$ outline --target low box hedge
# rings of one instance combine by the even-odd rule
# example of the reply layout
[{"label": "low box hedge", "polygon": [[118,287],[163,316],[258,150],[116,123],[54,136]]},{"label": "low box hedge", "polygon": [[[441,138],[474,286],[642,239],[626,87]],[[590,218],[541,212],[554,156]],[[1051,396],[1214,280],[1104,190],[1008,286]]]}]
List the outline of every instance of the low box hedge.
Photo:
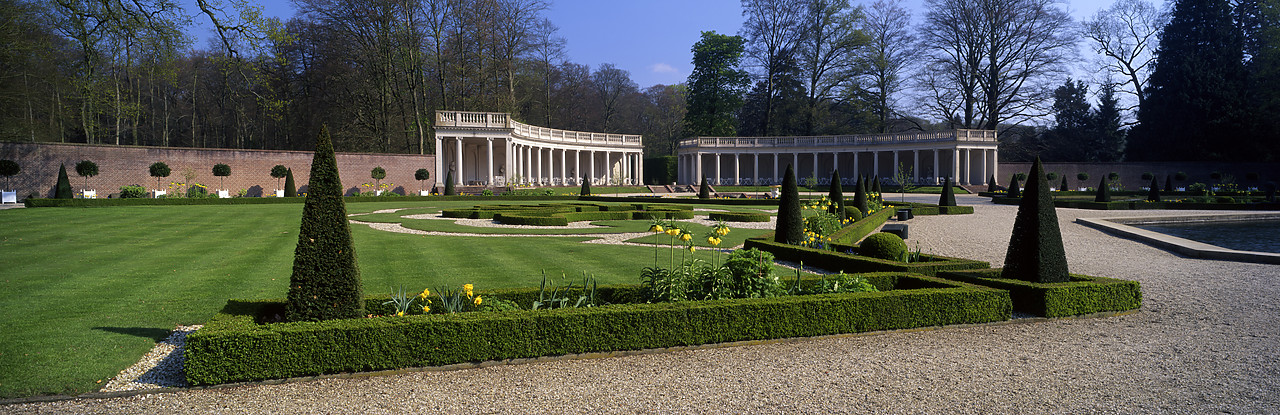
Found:
[{"label": "low box hedge", "polygon": [[806,265],[834,272],[841,271],[847,273],[888,272],[906,272],[931,276],[943,271],[981,269],[989,268],[989,262],[924,254],[922,254],[922,262],[906,263],[862,256],[846,253],[847,249],[856,251],[856,246],[841,244],[833,244],[834,250],[817,249],[775,242],[770,239],[752,238],[745,241],[744,249],[755,248],[772,253],[777,260],[796,262],[802,262]]},{"label": "low box hedge", "polygon": [[875,212],[844,227],[830,235],[831,241],[838,243],[852,244],[856,243],[872,233],[896,213],[892,209],[886,208]]},{"label": "low box hedge", "polygon": [[672,347],[740,341],[802,337],[883,330],[1002,321],[1011,318],[1011,302],[1007,291],[922,276],[900,275],[893,283],[900,286],[919,284],[942,288],[905,289],[870,293],[787,296],[777,298],[609,305],[590,308],[425,315],[288,323],[260,324],[261,315],[283,307],[280,301],[231,301],[203,327],[187,338],[185,356],[186,379],[192,386],[359,371],[380,370],[571,354]]},{"label": "low box hedge", "polygon": [[1141,305],[1142,297],[1140,284],[1135,281],[1071,274],[1072,282],[1060,283],[1037,283],[1000,277],[1001,269],[989,269],[985,270],[940,272],[938,277],[991,287],[1010,291],[1015,311],[1046,317],[1062,317],[1103,312],[1114,312],[1138,309]]},{"label": "low box hedge", "polygon": [[[235,197],[231,198],[139,198],[69,199],[29,198],[24,201],[25,207],[102,207],[125,206],[163,206],[186,205],[228,205],[253,204],[304,203],[305,197],[280,198],[272,197]],[[577,196],[381,196],[375,197],[347,196],[343,199],[348,203],[386,202],[428,201],[504,200],[521,201],[568,201],[577,200]]]},{"label": "low box hedge", "polygon": [[771,215],[759,212],[713,212],[709,213],[709,220],[721,220],[727,222],[766,222],[770,221]]},{"label": "low box hedge", "polygon": [[[665,203],[696,204],[732,205],[749,206],[778,206],[779,199],[753,199],[745,198],[723,199],[672,198],[661,198],[660,200]],[[580,200],[590,201],[613,202],[635,202],[637,198],[631,197],[582,196],[581,195]]]},{"label": "low box hedge", "polygon": [[908,208],[912,208],[912,214],[917,216],[940,215],[965,214],[972,214],[974,210],[973,206],[942,206],[931,204],[908,202],[885,201],[885,204],[895,209]]}]

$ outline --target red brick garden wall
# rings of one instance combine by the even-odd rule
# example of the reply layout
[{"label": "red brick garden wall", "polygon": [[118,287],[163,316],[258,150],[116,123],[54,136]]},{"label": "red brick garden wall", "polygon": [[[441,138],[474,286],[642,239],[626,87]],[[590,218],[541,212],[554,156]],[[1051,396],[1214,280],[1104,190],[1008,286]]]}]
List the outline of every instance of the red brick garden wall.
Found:
[{"label": "red brick garden wall", "polygon": [[[17,190],[19,201],[34,193],[40,197],[52,197],[57,178],[59,165],[65,163],[74,191],[85,190],[85,179],[76,174],[74,165],[81,160],[90,160],[98,165],[99,174],[89,179],[87,188],[95,190],[100,198],[119,192],[120,186],[139,184],[150,190],[156,188],[157,180],[149,175],[149,166],[156,162],[164,162],[171,168],[171,175],[161,180],[162,186],[184,182],[183,173],[186,168],[195,173],[192,182],[206,185],[211,190],[224,189],[235,195],[243,188],[249,196],[274,193],[278,186],[278,180],[270,176],[271,167],[281,164],[293,170],[295,180],[300,192],[305,190],[313,154],[305,151],[202,149],[157,147],[109,146],[96,145],[0,142],[0,159],[13,160],[21,166],[21,173],[8,179],[8,186],[0,176],[0,185],[7,190]],[[336,157],[344,188],[349,195],[369,188],[361,188],[362,183],[374,183],[369,173],[376,165],[386,169],[386,178],[381,182],[394,184],[391,191],[403,194],[414,194],[424,186],[429,190],[436,178],[421,183],[414,179],[414,171],[424,167],[434,175],[435,159],[433,155],[338,153]],[[227,164],[231,169],[230,175],[220,179],[212,174],[212,167],[217,163]]]}]

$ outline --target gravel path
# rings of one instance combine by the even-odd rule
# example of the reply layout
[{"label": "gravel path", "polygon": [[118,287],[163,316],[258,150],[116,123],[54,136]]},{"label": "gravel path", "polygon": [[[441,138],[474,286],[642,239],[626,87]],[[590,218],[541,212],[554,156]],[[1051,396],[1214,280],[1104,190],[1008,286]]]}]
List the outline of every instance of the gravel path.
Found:
[{"label": "gravel path", "polygon": [[[1115,212],[1058,209],[1072,272],[1138,280],[1143,284],[1144,305],[1140,312],[1126,316],[940,329],[832,338],[599,359],[559,361],[464,370],[249,386],[93,400],[76,400],[0,407],[0,412],[71,413],[146,413],[169,412],[256,413],[440,412],[451,413],[982,413],[1280,413],[1280,267],[1186,258],[1072,223],[1076,217],[1158,216],[1206,213],[1179,211]],[[918,240],[924,252],[1002,263],[1016,207],[992,205],[970,195],[960,203],[977,205],[975,215],[917,217],[909,222],[912,248]]]}]

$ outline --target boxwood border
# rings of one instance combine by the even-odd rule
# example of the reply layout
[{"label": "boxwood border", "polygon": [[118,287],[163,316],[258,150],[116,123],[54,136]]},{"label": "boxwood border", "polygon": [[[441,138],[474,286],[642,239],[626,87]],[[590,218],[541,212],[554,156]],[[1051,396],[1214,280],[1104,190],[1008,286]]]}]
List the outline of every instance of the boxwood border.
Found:
[{"label": "boxwood border", "polygon": [[988,262],[966,259],[923,254],[924,262],[906,263],[849,254],[840,251],[848,249],[856,250],[857,246],[838,244],[834,244],[836,251],[811,248],[774,242],[770,239],[760,238],[746,239],[744,249],[755,248],[772,253],[777,260],[801,262],[805,265],[834,272],[841,271],[847,273],[888,272],[905,272],[933,276],[942,271],[955,270],[985,269],[991,266]]},{"label": "boxwood border", "polygon": [[894,284],[935,287],[866,293],[647,304],[619,304],[591,308],[375,318],[268,324],[259,324],[256,317],[281,304],[279,300],[231,301],[203,327],[187,338],[185,354],[186,379],[192,386],[359,371],[368,371],[609,351],[636,350],[754,340],[802,337],[959,324],[973,324],[1009,320],[1013,306],[1007,291],[919,275],[896,275]]},{"label": "boxwood border", "polygon": [[1001,269],[988,269],[984,270],[939,272],[938,277],[1010,291],[1015,311],[1046,317],[1063,317],[1105,312],[1118,312],[1138,309],[1141,305],[1142,296],[1140,284],[1136,281],[1071,274],[1072,282],[1060,283],[1037,283],[1013,279],[1000,278]]}]

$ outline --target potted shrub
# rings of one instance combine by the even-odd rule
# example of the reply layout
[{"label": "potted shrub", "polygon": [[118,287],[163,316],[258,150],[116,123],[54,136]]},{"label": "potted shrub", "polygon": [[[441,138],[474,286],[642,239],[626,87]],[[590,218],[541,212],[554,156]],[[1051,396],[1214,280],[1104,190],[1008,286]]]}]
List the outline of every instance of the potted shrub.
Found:
[{"label": "potted shrub", "polygon": [[171,169],[165,162],[156,162],[149,166],[149,175],[156,178],[157,182],[156,189],[153,194],[153,197],[157,198],[166,194],[167,190],[161,190],[161,179],[168,177],[171,173]]},{"label": "potted shrub", "polygon": [[429,170],[424,168],[419,168],[415,173],[415,179],[420,182],[420,196],[428,196],[430,192],[425,189],[425,180],[430,179],[430,174]]},{"label": "potted shrub", "polygon": [[16,203],[16,190],[11,190],[9,178],[20,173],[21,169],[18,163],[8,159],[4,160],[0,160],[0,175],[5,176],[5,188],[0,193],[0,203]]},{"label": "potted shrub", "polygon": [[1078,190],[1081,191],[1086,191],[1087,189],[1083,183],[1089,179],[1089,174],[1084,172],[1080,172],[1076,176],[1080,184]]},{"label": "potted shrub", "polygon": [[383,192],[381,184],[381,180],[385,178],[386,174],[385,169],[379,166],[375,166],[371,171],[371,176],[369,176],[375,180],[374,194],[379,197]]},{"label": "potted shrub", "polygon": [[212,172],[215,177],[219,177],[220,183],[219,187],[220,189],[216,192],[219,198],[228,198],[229,194],[225,188],[224,183],[225,183],[223,178],[229,176],[231,173],[231,169],[227,164],[218,163],[213,166]]},{"label": "potted shrub", "polygon": [[75,169],[77,174],[85,178],[85,186],[83,192],[83,198],[90,199],[96,198],[96,190],[88,189],[88,182],[89,178],[98,175],[98,166],[93,162],[89,160],[82,160],[75,165]]},{"label": "potted shrub", "polygon": [[283,188],[282,188],[279,180],[285,178],[288,174],[288,168],[282,165],[275,165],[270,171],[270,176],[277,179],[277,188],[275,192],[276,197],[283,197],[285,196]]}]

